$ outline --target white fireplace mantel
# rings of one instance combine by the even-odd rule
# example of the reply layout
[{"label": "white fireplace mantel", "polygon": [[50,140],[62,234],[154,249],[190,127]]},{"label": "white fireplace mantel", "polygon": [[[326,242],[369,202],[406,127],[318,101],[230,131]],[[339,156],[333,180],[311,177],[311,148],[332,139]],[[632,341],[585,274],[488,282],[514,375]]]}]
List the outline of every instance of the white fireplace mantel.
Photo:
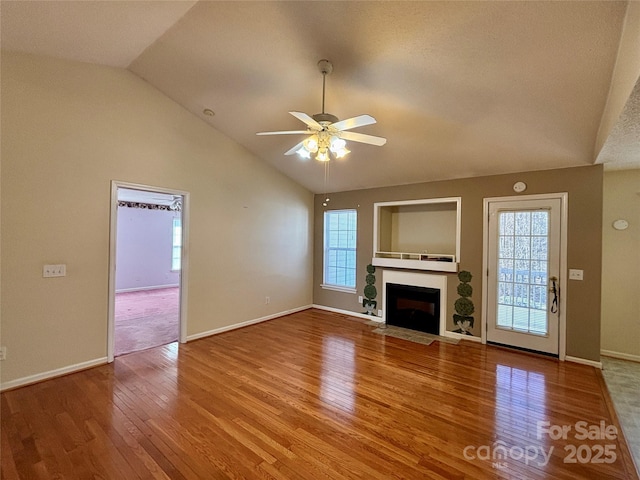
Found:
[{"label": "white fireplace mantel", "polygon": [[440,307],[439,330],[441,336],[446,336],[447,284],[447,276],[443,274],[432,274],[413,271],[401,270],[392,270],[384,269],[382,277],[383,295],[383,315],[382,320],[386,324],[386,311],[387,307],[386,288],[387,283],[413,286],[436,289],[440,290]]}]

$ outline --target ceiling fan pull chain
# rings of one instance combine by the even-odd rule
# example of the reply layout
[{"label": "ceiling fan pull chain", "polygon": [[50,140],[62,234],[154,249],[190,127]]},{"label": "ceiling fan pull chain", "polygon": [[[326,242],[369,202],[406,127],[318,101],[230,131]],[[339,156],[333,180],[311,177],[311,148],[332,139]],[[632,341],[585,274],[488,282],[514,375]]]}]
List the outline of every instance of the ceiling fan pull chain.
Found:
[{"label": "ceiling fan pull chain", "polygon": [[323,204],[322,202],[323,207],[327,207],[330,200],[330,199],[326,192],[327,192],[327,187],[329,172],[329,166],[330,162],[326,161],[327,162],[324,162],[324,190],[323,199],[324,197]]}]

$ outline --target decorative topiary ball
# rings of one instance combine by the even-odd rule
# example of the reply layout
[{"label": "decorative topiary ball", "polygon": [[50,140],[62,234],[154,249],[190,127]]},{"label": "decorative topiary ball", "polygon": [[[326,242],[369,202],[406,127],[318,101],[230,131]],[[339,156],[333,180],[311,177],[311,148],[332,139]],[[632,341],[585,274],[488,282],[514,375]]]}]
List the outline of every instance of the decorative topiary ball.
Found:
[{"label": "decorative topiary ball", "polygon": [[473,294],[473,289],[471,285],[467,283],[460,283],[457,288],[457,293],[462,297],[469,297]]},{"label": "decorative topiary ball", "polygon": [[456,300],[454,304],[455,309],[458,314],[464,316],[469,316],[474,313],[474,306],[472,301],[467,298],[463,297]]},{"label": "decorative topiary ball", "polygon": [[371,284],[367,284],[364,288],[364,294],[366,298],[370,300],[374,299],[377,295],[377,290],[375,286]]},{"label": "decorative topiary ball", "polygon": [[462,282],[466,282],[464,283],[470,282],[472,278],[472,274],[468,271],[463,271],[465,270],[458,272],[458,279]]},{"label": "decorative topiary ball", "polygon": [[372,264],[368,264],[366,268],[368,273],[371,274],[375,273],[375,268]]},{"label": "decorative topiary ball", "polygon": [[368,274],[366,277],[366,284],[371,285],[375,283],[376,279],[374,275],[372,274]]}]

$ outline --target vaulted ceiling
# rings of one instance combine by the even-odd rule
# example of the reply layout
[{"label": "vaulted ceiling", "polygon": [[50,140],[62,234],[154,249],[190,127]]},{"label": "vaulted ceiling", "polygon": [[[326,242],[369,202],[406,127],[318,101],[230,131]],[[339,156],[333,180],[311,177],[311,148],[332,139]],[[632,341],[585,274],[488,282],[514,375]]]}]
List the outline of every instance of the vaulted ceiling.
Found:
[{"label": "vaulted ceiling", "polygon": [[[314,192],[335,191],[454,178],[605,163],[606,168],[640,168],[640,3],[611,1],[502,2],[232,1],[55,1],[1,1],[2,48],[126,68],[270,164]],[[328,185],[324,184],[324,164],[283,154],[303,136],[255,136],[256,131],[304,129],[304,125],[286,112],[318,113],[321,109],[322,81],[316,62],[328,58],[335,67],[326,84],[326,111],[342,119],[365,113],[374,116],[378,123],[356,130],[389,139],[383,147],[349,143],[350,154],[344,159],[331,161]],[[204,115],[205,108],[214,112],[213,116]]]}]

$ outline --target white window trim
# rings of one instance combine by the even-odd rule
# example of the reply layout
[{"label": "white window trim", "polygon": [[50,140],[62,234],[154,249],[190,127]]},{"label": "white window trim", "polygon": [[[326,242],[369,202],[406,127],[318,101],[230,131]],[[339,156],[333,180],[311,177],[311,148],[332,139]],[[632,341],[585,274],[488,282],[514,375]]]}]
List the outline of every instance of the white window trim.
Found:
[{"label": "white window trim", "polygon": [[[174,217],[172,220],[172,254],[171,261],[172,267],[170,271],[173,273],[177,273],[181,272],[182,268],[181,259],[182,254],[180,254],[179,261],[180,263],[180,268],[173,268],[174,266],[173,262],[174,258],[173,256],[176,245],[174,244],[175,234],[175,228],[176,220],[180,220],[180,229],[182,233],[182,217]],[[182,244],[179,244],[180,253],[182,252]]]},{"label": "white window trim", "polygon": [[[323,217],[323,267],[322,271],[323,281],[320,286],[324,289],[353,294],[357,293],[357,278],[355,287],[349,287],[325,283],[326,261],[326,214],[325,210]],[[332,212],[354,211],[356,215],[356,247],[353,249],[356,253],[356,260],[357,258],[357,223],[358,211],[354,208],[342,208],[344,209],[328,210]]]},{"label": "white window trim", "polygon": [[357,288],[343,287],[329,284],[325,284],[323,283],[320,285],[323,289],[336,291],[346,293],[356,294],[357,292]]}]

